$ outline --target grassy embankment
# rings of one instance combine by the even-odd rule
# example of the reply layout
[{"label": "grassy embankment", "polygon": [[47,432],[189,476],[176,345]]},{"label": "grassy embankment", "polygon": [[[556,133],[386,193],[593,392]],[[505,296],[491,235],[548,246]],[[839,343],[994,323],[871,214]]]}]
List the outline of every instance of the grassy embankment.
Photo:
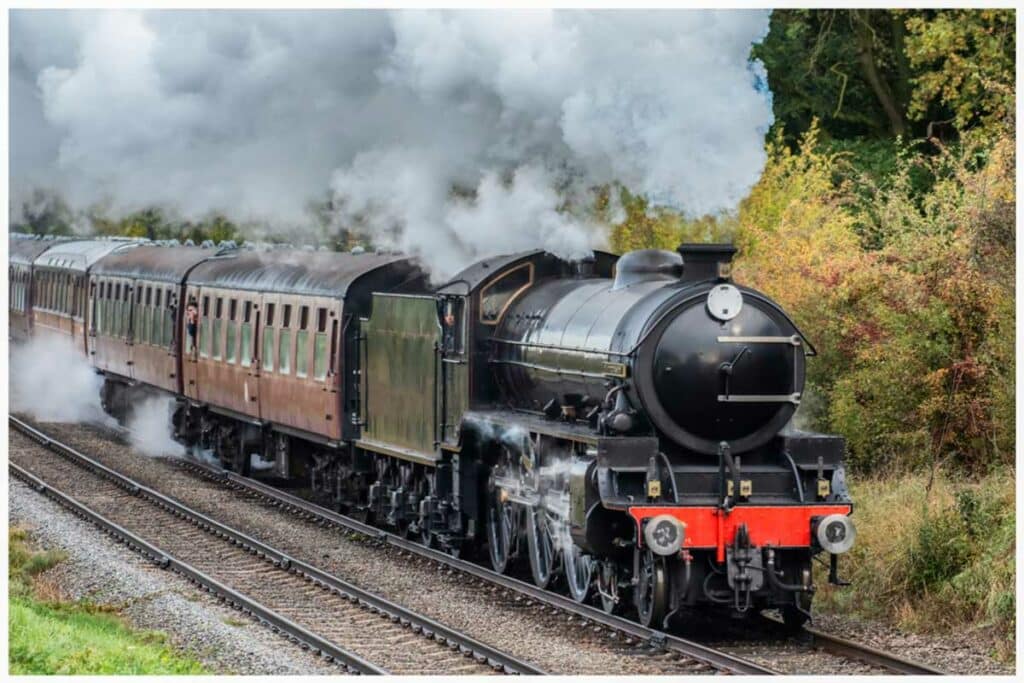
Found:
[{"label": "grassy embankment", "polygon": [[911,631],[939,633],[975,632],[992,643],[993,655],[1012,662],[1015,645],[1015,531],[1014,474],[1009,470],[977,479],[957,478],[938,471],[929,492],[927,472],[888,478],[881,476],[852,483],[858,538],[857,544],[841,564],[840,576],[854,584],[838,590],[826,585],[827,570],[815,577],[821,589],[816,600],[819,610],[888,621]]},{"label": "grassy embankment", "polygon": [[162,633],[133,631],[120,619],[115,610],[83,602],[68,602],[57,586],[47,579],[44,572],[65,559],[59,552],[35,550],[24,530],[12,528],[9,533],[9,622],[10,674],[207,674],[200,662],[181,655],[166,645]]}]

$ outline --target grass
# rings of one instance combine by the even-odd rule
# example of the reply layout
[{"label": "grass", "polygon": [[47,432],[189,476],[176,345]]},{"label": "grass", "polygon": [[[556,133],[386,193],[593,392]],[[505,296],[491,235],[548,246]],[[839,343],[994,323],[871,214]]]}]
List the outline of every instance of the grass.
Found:
[{"label": "grass", "polygon": [[858,539],[854,549],[841,562],[840,577],[854,582],[850,587],[839,589],[828,586],[826,570],[816,576],[816,584],[822,587],[815,600],[821,610],[883,620],[912,631],[931,633],[958,633],[970,631],[991,642],[994,656],[1012,662],[1015,649],[1015,482],[1013,470],[1004,470],[975,481],[959,479],[938,471],[929,491],[927,473],[861,480],[852,484]]},{"label": "grass", "polygon": [[63,555],[51,551],[41,552],[33,548],[25,530],[12,527],[9,532],[9,641],[11,674],[197,674],[208,673],[198,661],[181,655],[167,645],[163,633],[134,631],[111,609],[82,602],[70,602],[62,595],[58,586],[46,577],[45,571],[63,560]]}]

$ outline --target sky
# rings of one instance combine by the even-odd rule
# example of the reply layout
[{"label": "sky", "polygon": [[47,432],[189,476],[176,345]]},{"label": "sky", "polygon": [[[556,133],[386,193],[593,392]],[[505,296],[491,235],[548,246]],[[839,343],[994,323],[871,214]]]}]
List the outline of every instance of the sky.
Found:
[{"label": "sky", "polygon": [[34,188],[56,189],[76,210],[101,202],[115,215],[156,204],[186,219],[221,212],[236,220],[288,228],[294,235],[311,228],[310,204],[329,202],[331,219],[337,226],[356,226],[372,235],[375,243],[418,255],[440,277],[484,255],[540,247],[571,259],[603,244],[607,230],[587,213],[597,186],[616,183],[693,217],[733,209],[757,180],[765,162],[763,138],[773,119],[764,66],[749,59],[750,47],[769,30],[767,10],[605,11],[114,11],[14,10],[10,13],[10,151],[11,213],[15,218]]}]

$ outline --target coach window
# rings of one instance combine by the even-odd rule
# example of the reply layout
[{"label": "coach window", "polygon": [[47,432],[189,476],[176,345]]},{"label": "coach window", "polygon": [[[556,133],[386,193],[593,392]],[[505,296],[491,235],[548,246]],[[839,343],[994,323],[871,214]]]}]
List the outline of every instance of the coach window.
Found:
[{"label": "coach window", "polygon": [[108,280],[106,290],[107,295],[105,329],[107,336],[114,336],[115,309],[114,290],[113,282]]},{"label": "coach window", "polygon": [[278,350],[278,372],[282,374],[290,374],[291,368],[291,331],[289,327],[291,320],[291,312],[292,306],[288,304],[283,305],[281,329],[279,333]]},{"label": "coach window", "polygon": [[150,307],[152,303],[152,286],[139,286],[138,291],[137,300],[141,300],[141,304],[136,307],[137,313],[137,334],[140,342],[147,344],[151,343],[150,328],[150,322],[151,318]]},{"label": "coach window", "polygon": [[243,305],[242,319],[240,327],[240,341],[239,362],[242,367],[250,367],[252,359],[252,326],[251,322],[252,308],[252,303],[244,300]]},{"label": "coach window", "polygon": [[121,337],[127,337],[129,334],[131,319],[131,295],[130,297],[131,288],[126,282],[123,286],[122,297],[122,328]]},{"label": "coach window", "polygon": [[130,304],[131,300],[128,284],[123,284],[122,286],[120,307],[119,336],[126,337],[129,331],[130,313]]},{"label": "coach window", "polygon": [[299,313],[299,329],[296,334],[296,349],[295,353],[296,357],[295,368],[297,377],[307,377],[309,364],[308,351],[309,334],[308,327],[308,320],[309,306],[301,306]]},{"label": "coach window", "polygon": [[114,297],[114,283],[111,281],[107,281],[107,290],[106,321],[105,328],[107,336],[115,336],[116,310],[116,301]]},{"label": "coach window", "polygon": [[154,304],[151,310],[151,328],[150,343],[155,346],[160,346],[163,338],[163,326],[165,317],[163,314],[163,289],[157,286],[154,290]]},{"label": "coach window", "polygon": [[122,298],[122,286],[120,283],[116,283],[114,288],[115,302],[114,336],[120,337],[123,336],[122,326],[123,322],[123,310],[124,306]]},{"label": "coach window", "polygon": [[176,307],[171,288],[165,289],[165,307],[163,313],[163,346],[167,348],[172,348],[174,339],[175,309]]},{"label": "coach window", "polygon": [[103,297],[103,286],[101,281],[93,281],[91,285],[91,292],[93,303],[92,318],[91,325],[93,329],[98,334],[102,333]]},{"label": "coach window", "polygon": [[164,327],[166,323],[165,307],[169,303],[165,298],[165,290],[161,287],[157,287],[154,294],[155,300],[155,306],[152,313],[153,317],[151,343],[155,346],[162,346],[165,334]]},{"label": "coach window", "polygon": [[237,324],[237,299],[230,299],[228,305],[228,319],[226,327],[225,359],[227,363],[234,364],[236,360]]},{"label": "coach window", "polygon": [[114,329],[113,325],[115,320],[114,313],[115,307],[113,282],[108,280],[106,283],[106,293],[104,327],[105,334],[112,337]]},{"label": "coach window", "polygon": [[273,371],[274,367],[274,332],[273,328],[275,313],[275,304],[269,302],[266,309],[266,319],[263,331],[262,362],[263,371]]},{"label": "coach window", "polygon": [[105,299],[105,289],[102,280],[98,280],[93,283],[94,310],[93,315],[93,326],[98,334],[102,334],[104,329],[104,319],[106,302]]},{"label": "coach window", "polygon": [[327,361],[328,341],[326,332],[327,326],[327,310],[321,307],[317,309],[317,324],[316,333],[314,337],[314,366],[313,373],[315,381],[324,381],[326,377],[328,364]]},{"label": "coach window", "polygon": [[75,291],[74,314],[77,317],[84,317],[84,302],[86,286],[85,276],[83,275],[77,277],[75,281]]},{"label": "coach window", "polygon": [[209,296],[204,296],[202,302],[202,317],[200,333],[200,355],[203,357],[209,357],[210,351],[210,339],[211,335],[210,320]]},{"label": "coach window", "polygon": [[221,360],[222,356],[221,352],[222,334],[223,324],[222,320],[223,310],[223,297],[217,297],[215,301],[215,310],[213,318],[213,329],[211,337],[212,352],[211,355],[214,360]]},{"label": "coach window", "polygon": [[103,333],[103,318],[105,305],[104,292],[104,287],[102,281],[94,281],[92,291],[94,303],[94,307],[92,325],[98,335]]}]

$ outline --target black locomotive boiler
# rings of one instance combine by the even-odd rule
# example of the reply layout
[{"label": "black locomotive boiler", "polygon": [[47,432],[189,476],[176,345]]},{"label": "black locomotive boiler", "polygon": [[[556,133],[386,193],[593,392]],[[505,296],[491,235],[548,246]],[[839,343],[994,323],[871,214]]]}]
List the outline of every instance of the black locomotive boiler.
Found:
[{"label": "black locomotive boiler", "polygon": [[438,287],[414,260],[399,255],[192,247],[124,241],[101,248],[87,241],[65,241],[60,253],[88,255],[88,259],[46,258],[54,246],[17,250],[31,255],[10,270],[21,335],[60,334],[105,377],[104,403],[122,419],[149,393],[173,397],[175,437],[191,447],[213,450],[227,468],[307,490],[323,503],[455,552],[477,552],[499,572],[523,571],[535,581],[662,628],[692,608],[720,607],[739,615],[777,606],[791,625],[810,616],[813,557],[827,552],[836,582],[836,557],[850,549],[855,535],[843,470],[843,439],[787,429],[803,395],[806,357],[815,350],[776,302],[731,280],[731,245],[682,245],[677,252],[646,250],[568,262],[539,250],[481,260]]}]

